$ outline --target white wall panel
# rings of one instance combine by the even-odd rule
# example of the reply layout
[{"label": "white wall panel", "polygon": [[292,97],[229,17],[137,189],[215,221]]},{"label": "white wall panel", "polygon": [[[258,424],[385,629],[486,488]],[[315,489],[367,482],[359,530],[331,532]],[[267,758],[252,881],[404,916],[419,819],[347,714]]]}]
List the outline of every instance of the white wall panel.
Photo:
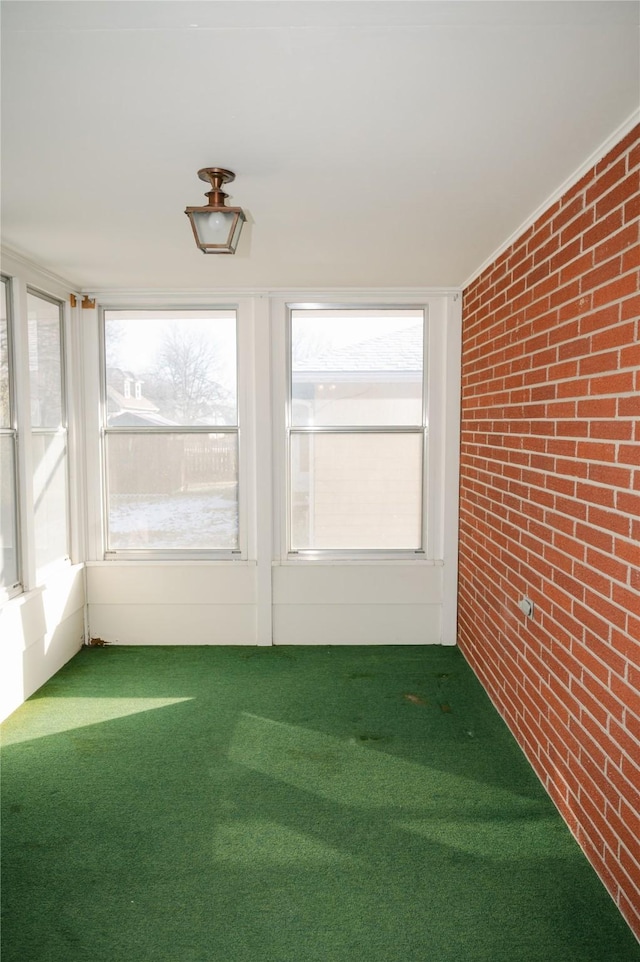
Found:
[{"label": "white wall panel", "polygon": [[273,568],[274,590],[274,601],[275,605],[362,604],[380,605],[385,604],[437,604],[442,602],[442,566],[397,562],[393,564],[340,564],[328,565],[308,564],[277,566]]},{"label": "white wall panel", "polygon": [[441,605],[404,604],[398,605],[376,604],[344,604],[320,605],[275,605],[274,610],[274,645],[384,645],[439,644],[441,635]]},{"label": "white wall panel", "polygon": [[112,644],[134,645],[256,645],[256,605],[191,603],[187,604],[112,604],[88,604],[89,635]]},{"label": "white wall panel", "polygon": [[240,563],[130,563],[108,562],[89,565],[87,569],[87,598],[90,635],[114,644],[133,645],[219,645],[256,644],[256,565]]},{"label": "white wall panel", "polygon": [[47,633],[52,632],[57,626],[79,610],[83,609],[85,598],[85,586],[83,565],[77,565],[67,569],[62,570],[49,578],[46,588],[42,593],[42,603]]},{"label": "white wall panel", "polygon": [[84,583],[82,565],[61,569],[48,580],[47,585],[14,598],[0,607],[0,719],[5,718],[40,687],[80,650],[84,635]]},{"label": "white wall panel", "polygon": [[83,641],[84,621],[84,610],[80,609],[73,612],[50,633],[25,650],[23,660],[25,684],[24,698],[28,697],[48,680],[72,657],[80,650]]},{"label": "white wall panel", "polygon": [[256,566],[238,562],[210,564],[204,562],[162,563],[121,563],[111,561],[105,563],[89,564],[87,568],[87,598],[89,605],[127,604],[131,605],[170,604],[193,605],[211,604],[239,605],[256,604]]}]

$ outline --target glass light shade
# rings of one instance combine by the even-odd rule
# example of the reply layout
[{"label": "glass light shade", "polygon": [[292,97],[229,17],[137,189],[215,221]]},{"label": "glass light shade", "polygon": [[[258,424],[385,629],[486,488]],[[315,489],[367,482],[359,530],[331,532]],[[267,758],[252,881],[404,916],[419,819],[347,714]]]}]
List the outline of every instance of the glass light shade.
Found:
[{"label": "glass light shade", "polygon": [[245,216],[241,208],[221,208],[206,207],[202,208],[187,208],[185,212],[189,217],[197,245],[204,253],[235,253]]}]

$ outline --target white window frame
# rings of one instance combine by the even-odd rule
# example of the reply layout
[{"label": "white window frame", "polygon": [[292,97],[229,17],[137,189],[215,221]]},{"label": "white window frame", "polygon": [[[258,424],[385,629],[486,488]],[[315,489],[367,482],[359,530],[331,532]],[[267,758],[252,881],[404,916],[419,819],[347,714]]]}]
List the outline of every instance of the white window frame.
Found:
[{"label": "white window frame", "polygon": [[[444,552],[445,522],[444,514],[445,484],[445,418],[448,399],[444,396],[449,382],[447,368],[452,363],[447,353],[447,332],[452,292],[425,292],[423,296],[382,295],[358,298],[354,297],[298,299],[288,296],[272,303],[274,339],[273,346],[273,414],[275,427],[274,452],[276,467],[276,488],[279,492],[275,521],[277,532],[276,556],[280,565],[351,563],[364,564],[393,561],[415,564],[425,563],[430,565],[442,563]],[[332,310],[424,310],[424,420],[422,524],[423,535],[421,550],[357,549],[320,549],[290,552],[289,440],[291,425],[290,399],[291,395],[291,311],[308,308]]]},{"label": "white window frame", "polygon": [[13,307],[12,280],[9,276],[2,274],[1,279],[5,286],[7,322],[8,383],[9,391],[9,427],[0,427],[0,435],[11,438],[13,442],[13,478],[15,513],[15,525],[13,534],[15,542],[16,554],[16,581],[10,585],[0,586],[0,604],[23,593],[22,548],[21,511],[21,496],[19,480],[19,463],[16,391],[16,366],[14,342],[15,334],[14,330],[15,318]]},{"label": "white window frame", "polygon": [[[99,416],[99,431],[98,472],[89,468],[89,477],[99,477],[100,501],[100,520],[91,527],[99,530],[99,545],[94,544],[89,551],[90,556],[107,563],[118,562],[230,562],[247,561],[256,538],[250,537],[251,525],[250,505],[253,494],[249,489],[249,480],[252,468],[250,451],[253,444],[252,419],[249,415],[249,405],[247,395],[247,372],[251,367],[250,359],[253,351],[252,331],[248,322],[249,307],[240,300],[219,302],[214,299],[197,297],[185,301],[168,296],[160,302],[138,301],[134,295],[121,298],[111,298],[100,304],[97,313],[98,327],[97,331],[99,363],[99,397],[97,401]],[[238,416],[237,425],[233,427],[217,425],[198,428],[180,427],[175,433],[228,433],[237,435],[238,465],[238,547],[234,549],[109,549],[107,541],[108,498],[107,481],[106,434],[126,433],[129,429],[106,428],[106,365],[105,314],[111,311],[182,311],[186,312],[203,310],[235,312],[236,321],[236,373]],[[168,433],[163,429],[142,429],[141,433]]]},{"label": "white window frame", "polygon": [[[31,423],[31,437],[36,435],[51,436],[64,436],[65,442],[66,509],[67,524],[66,529],[66,554],[47,563],[36,567],[36,584],[45,583],[50,573],[62,565],[67,566],[71,563],[72,541],[71,496],[69,417],[67,363],[67,338],[65,318],[66,304],[58,298],[28,283],[26,287],[26,304],[30,294],[53,305],[58,309],[60,345],[60,382],[61,424],[57,429],[37,427]],[[34,563],[37,562],[34,544]],[[34,517],[34,537],[35,535],[35,515]],[[33,475],[30,482],[33,486]]]},{"label": "white window frame", "polygon": [[[41,590],[53,578],[76,562],[84,559],[84,525],[85,485],[80,460],[83,443],[82,427],[78,420],[78,412],[84,409],[81,393],[82,367],[79,360],[81,335],[80,308],[72,309],[70,301],[71,285],[63,279],[42,270],[14,252],[3,249],[3,276],[9,284],[12,323],[14,420],[17,430],[17,498],[20,564],[20,588],[13,594],[13,598],[24,596],[35,590]],[[68,543],[69,557],[55,560],[36,570],[33,486],[33,457],[28,339],[28,320],[27,297],[29,291],[61,306],[61,360],[64,372],[63,404],[67,420],[67,496],[70,509],[68,516],[69,539]],[[0,601],[10,600],[0,592]]]}]

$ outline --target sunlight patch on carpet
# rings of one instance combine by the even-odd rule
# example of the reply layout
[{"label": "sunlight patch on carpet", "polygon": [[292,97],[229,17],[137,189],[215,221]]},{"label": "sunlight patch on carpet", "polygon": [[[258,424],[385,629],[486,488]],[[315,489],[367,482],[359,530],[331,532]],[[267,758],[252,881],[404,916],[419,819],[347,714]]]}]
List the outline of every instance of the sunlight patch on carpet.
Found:
[{"label": "sunlight patch on carpet", "polygon": [[13,725],[10,718],[3,726],[2,741],[4,746],[15,744],[121,718],[170,706],[192,700],[190,697],[166,698],[152,698],[50,697],[42,697],[27,702],[22,706],[19,717],[19,724]]},{"label": "sunlight patch on carpet", "polygon": [[555,817],[545,817],[527,814],[523,819],[484,820],[480,816],[477,820],[440,819],[429,817],[429,819],[394,822],[395,826],[436,843],[449,846],[474,856],[499,862],[517,861],[523,859],[575,858],[577,846],[573,839]]},{"label": "sunlight patch on carpet", "polygon": [[493,818],[504,802],[517,805],[526,804],[514,793],[458,775],[408,761],[364,744],[355,738],[342,740],[326,734],[243,712],[238,718],[229,749],[229,759],[252,770],[333,802],[368,809],[399,809],[418,813],[435,807],[439,810],[468,810],[471,797],[480,817]]},{"label": "sunlight patch on carpet", "polygon": [[243,819],[218,827],[213,842],[213,857],[216,862],[250,866],[260,865],[297,866],[342,863],[355,864],[356,860],[331,846],[311,837],[269,820],[255,818]]}]

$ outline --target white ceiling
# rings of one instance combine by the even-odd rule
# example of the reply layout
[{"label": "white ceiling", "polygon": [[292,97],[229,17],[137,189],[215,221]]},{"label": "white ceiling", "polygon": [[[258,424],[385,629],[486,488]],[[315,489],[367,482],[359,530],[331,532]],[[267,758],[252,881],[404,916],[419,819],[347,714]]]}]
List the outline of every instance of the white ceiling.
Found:
[{"label": "white ceiling", "polygon": [[[205,289],[459,286],[637,110],[640,99],[638,2],[383,2],[168,0],[77,2],[2,2],[2,242],[84,289],[126,288]],[[196,176],[202,166],[224,166],[236,171],[229,202],[244,208],[249,216],[236,256],[205,256],[196,249],[183,208],[203,203],[206,186]]]}]

